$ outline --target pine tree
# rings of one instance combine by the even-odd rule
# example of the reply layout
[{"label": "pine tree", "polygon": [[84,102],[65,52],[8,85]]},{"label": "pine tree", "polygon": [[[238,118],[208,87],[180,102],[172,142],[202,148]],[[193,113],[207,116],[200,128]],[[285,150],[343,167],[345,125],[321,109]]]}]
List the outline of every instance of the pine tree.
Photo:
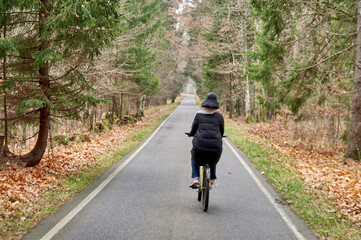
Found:
[{"label": "pine tree", "polygon": [[[8,55],[9,63],[6,67],[9,73],[1,86],[1,92],[6,92],[12,107],[12,115],[9,119],[33,122],[38,117],[39,130],[35,147],[27,154],[19,157],[27,166],[32,166],[39,163],[46,149],[51,119],[59,117],[79,118],[81,111],[89,104],[95,104],[100,101],[90,95],[92,88],[88,81],[83,77],[83,66],[100,54],[100,49],[110,41],[117,33],[119,1],[113,0],[84,1],[76,0],[57,1],[49,0],[36,0],[30,1],[20,0],[18,1],[3,1],[0,6],[7,9],[5,16],[8,20],[4,23],[4,27],[9,27],[8,34],[0,43],[1,49],[5,49],[3,55]],[[15,52],[19,52],[18,56],[10,53]]]},{"label": "pine tree", "polygon": [[244,69],[247,61],[247,54],[249,46],[248,38],[246,32],[248,31],[249,23],[246,18],[248,7],[248,1],[210,1],[204,8],[207,13],[213,17],[212,28],[204,36],[208,43],[208,49],[210,56],[206,57],[202,68],[204,73],[205,85],[209,91],[214,91],[220,95],[221,99],[225,100],[230,117],[233,117],[234,108],[236,105],[237,112],[240,113],[240,102],[244,105],[246,93],[247,79]]},{"label": "pine tree", "polygon": [[280,93],[279,97],[281,102],[287,104],[294,113],[298,113],[307,103],[312,102],[318,105],[323,105],[339,101],[340,103],[335,110],[339,112],[348,109],[347,99],[341,102],[337,95],[332,95],[327,89],[336,87],[346,91],[350,90],[352,79],[348,76],[350,71],[353,67],[353,56],[354,49],[353,44],[355,20],[354,1],[330,1],[326,2],[312,1],[309,3],[299,3],[295,2],[291,10],[289,23],[285,30],[282,40],[284,46],[288,46],[287,54],[284,54],[285,60],[283,70],[285,73],[282,78],[282,82],[279,83]]},{"label": "pine tree", "polygon": [[127,41],[126,46],[123,44],[118,54],[118,62],[126,72],[129,72],[131,76],[131,81],[136,84],[136,88],[131,90],[133,92],[152,94],[156,93],[160,85],[160,80],[155,71],[156,66],[160,63],[157,54],[158,53],[157,48],[162,47],[158,42],[154,42],[154,39],[161,39],[162,30],[163,26],[167,20],[164,16],[166,12],[166,6],[164,2],[159,0],[150,1],[129,0],[125,9],[129,14],[125,23],[126,27],[126,34],[129,34],[129,41]]},{"label": "pine tree", "polygon": [[261,84],[262,94],[258,96],[260,105],[262,106],[265,111],[262,111],[263,118],[265,118],[264,113],[266,111],[269,115],[273,115],[273,111],[279,107],[279,102],[277,98],[278,91],[277,86],[277,82],[274,76],[275,70],[282,62],[283,55],[285,50],[280,39],[281,33],[285,27],[285,21],[283,18],[284,14],[289,11],[291,1],[275,1],[255,0],[251,0],[250,3],[255,20],[256,29],[255,30],[256,34],[255,43],[255,49],[249,54],[253,61],[248,68],[248,75],[252,81],[258,82]]}]

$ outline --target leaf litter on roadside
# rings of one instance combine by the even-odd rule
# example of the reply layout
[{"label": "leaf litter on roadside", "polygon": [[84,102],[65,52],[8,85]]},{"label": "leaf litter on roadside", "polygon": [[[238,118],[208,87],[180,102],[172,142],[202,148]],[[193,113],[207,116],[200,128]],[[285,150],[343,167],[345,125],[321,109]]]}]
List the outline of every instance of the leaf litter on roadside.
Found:
[{"label": "leaf litter on roadside", "polygon": [[[59,145],[54,147],[45,153],[40,163],[34,167],[24,168],[14,164],[7,163],[7,168],[0,171],[0,218],[1,222],[8,220],[12,220],[16,221],[18,217],[16,213],[25,212],[24,205],[27,207],[26,211],[31,212],[32,208],[34,202],[38,201],[41,195],[46,192],[59,187],[61,180],[75,174],[94,162],[100,155],[105,153],[112,149],[116,145],[120,144],[137,129],[144,125],[147,120],[157,118],[164,114],[165,109],[149,114],[145,119],[134,124],[130,124],[119,127],[115,127],[112,131],[105,133],[92,134],[90,142],[71,142],[69,146]],[[20,217],[20,221],[25,221],[25,217]]]},{"label": "leaf litter on roadside", "polygon": [[[274,148],[289,157],[296,160],[297,163],[286,167],[292,167],[297,169],[302,179],[313,188],[326,193],[335,198],[337,202],[338,214],[346,216],[357,225],[361,227],[361,163],[350,159],[346,159],[342,157],[342,151],[344,148],[335,149],[334,152],[330,151],[322,151],[312,150],[312,146],[310,147],[299,141],[292,141],[287,131],[280,122],[258,123],[247,124],[242,121],[237,121],[237,124],[246,132],[247,136],[255,141],[259,144]],[[251,136],[255,135],[263,137],[256,140]]]}]

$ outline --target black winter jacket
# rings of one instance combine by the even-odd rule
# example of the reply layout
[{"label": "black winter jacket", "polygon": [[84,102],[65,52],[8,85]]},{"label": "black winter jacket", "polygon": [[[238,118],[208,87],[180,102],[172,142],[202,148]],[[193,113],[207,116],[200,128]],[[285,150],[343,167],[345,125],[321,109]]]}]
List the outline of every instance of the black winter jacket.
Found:
[{"label": "black winter jacket", "polygon": [[221,156],[223,148],[222,147],[222,137],[224,134],[224,119],[222,115],[218,112],[214,112],[210,113],[203,109],[196,114],[194,119],[190,133],[190,136],[194,136],[193,141],[193,147],[191,151],[192,158],[198,165],[202,165],[206,164],[215,165],[219,160]]}]

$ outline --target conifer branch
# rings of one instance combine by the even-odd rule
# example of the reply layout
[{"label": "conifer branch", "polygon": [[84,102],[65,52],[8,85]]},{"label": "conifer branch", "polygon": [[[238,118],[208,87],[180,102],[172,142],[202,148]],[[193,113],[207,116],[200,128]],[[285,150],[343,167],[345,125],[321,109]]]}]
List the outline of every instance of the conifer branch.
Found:
[{"label": "conifer branch", "polygon": [[287,71],[302,71],[310,69],[315,67],[327,61],[332,58],[341,54],[356,46],[356,44],[353,44],[348,47],[336,53],[335,53],[328,57],[310,66],[304,68],[294,69],[287,69]]}]

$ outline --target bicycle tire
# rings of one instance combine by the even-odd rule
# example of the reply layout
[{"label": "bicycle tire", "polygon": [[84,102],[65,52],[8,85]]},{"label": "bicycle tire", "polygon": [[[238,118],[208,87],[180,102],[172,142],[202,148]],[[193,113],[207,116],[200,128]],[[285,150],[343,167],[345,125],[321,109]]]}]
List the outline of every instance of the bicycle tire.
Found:
[{"label": "bicycle tire", "polygon": [[208,182],[206,179],[204,188],[202,192],[203,192],[203,208],[204,212],[207,212],[208,208],[209,200],[209,180]]},{"label": "bicycle tire", "polygon": [[200,175],[201,179],[199,180],[201,180],[200,184],[201,184],[198,189],[198,201],[201,201],[202,197],[202,193],[203,185],[202,185],[204,182],[203,166],[201,166],[200,169],[201,177]]},{"label": "bicycle tire", "polygon": [[206,165],[205,168],[203,179],[203,189],[202,191],[203,199],[202,203],[204,212],[207,212],[209,203],[209,199],[210,187],[209,183],[210,183],[209,169],[209,165]]}]

